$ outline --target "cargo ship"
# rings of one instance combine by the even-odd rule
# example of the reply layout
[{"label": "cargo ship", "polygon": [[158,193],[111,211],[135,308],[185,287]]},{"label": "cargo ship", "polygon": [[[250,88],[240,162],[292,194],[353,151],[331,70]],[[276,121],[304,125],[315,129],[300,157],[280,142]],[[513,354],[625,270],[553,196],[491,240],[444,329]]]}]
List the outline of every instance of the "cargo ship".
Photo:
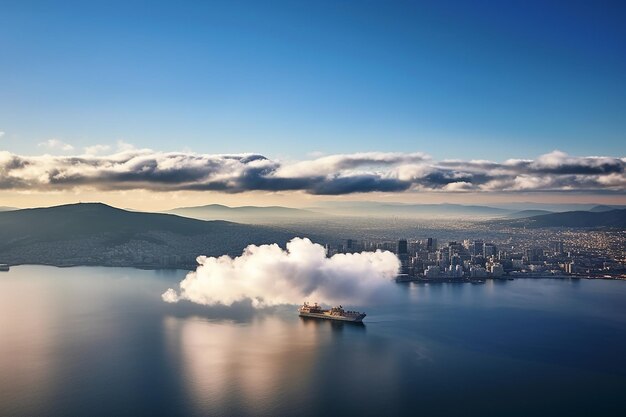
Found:
[{"label": "cargo ship", "polygon": [[0,271],[9,271],[10,268],[8,264],[0,264]]},{"label": "cargo ship", "polygon": [[306,301],[298,310],[300,316],[314,318],[350,322],[361,323],[366,315],[367,314],[354,311],[350,311],[344,310],[342,306],[334,307],[326,310],[321,308],[317,303],[311,305]]}]

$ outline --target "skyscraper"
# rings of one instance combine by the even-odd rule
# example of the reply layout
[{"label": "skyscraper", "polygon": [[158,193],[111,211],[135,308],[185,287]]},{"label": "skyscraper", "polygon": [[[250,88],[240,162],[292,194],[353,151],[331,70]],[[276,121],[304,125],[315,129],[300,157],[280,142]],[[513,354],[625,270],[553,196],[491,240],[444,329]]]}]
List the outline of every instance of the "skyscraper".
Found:
[{"label": "skyscraper", "polygon": [[560,255],[564,253],[564,246],[563,241],[551,241],[550,244],[550,249],[553,254]]},{"label": "skyscraper", "polygon": [[492,243],[486,243],[488,244],[484,244],[483,251],[483,255],[486,259],[497,254],[497,250],[496,246]]},{"label": "skyscraper", "polygon": [[401,263],[401,267],[400,274],[409,274],[409,262],[408,245],[406,239],[402,239],[398,241],[397,251],[397,255]]},{"label": "skyscraper", "polygon": [[471,246],[470,250],[472,255],[476,256],[483,255],[484,249],[484,242],[481,240],[474,240]]},{"label": "skyscraper", "polygon": [[408,244],[406,239],[402,239],[398,241],[398,249],[397,251],[398,255],[403,254],[408,254]]}]

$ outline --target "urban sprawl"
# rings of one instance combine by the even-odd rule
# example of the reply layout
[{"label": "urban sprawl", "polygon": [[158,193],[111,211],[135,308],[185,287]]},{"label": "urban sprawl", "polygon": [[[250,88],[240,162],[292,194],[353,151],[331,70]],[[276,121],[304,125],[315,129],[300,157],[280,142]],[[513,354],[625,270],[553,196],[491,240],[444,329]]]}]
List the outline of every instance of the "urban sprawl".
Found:
[{"label": "urban sprawl", "polygon": [[513,237],[498,243],[482,240],[471,240],[439,242],[436,238],[417,239],[413,240],[383,241],[347,239],[338,245],[326,244],[328,257],[338,253],[349,253],[365,251],[386,250],[396,253],[401,263],[398,281],[423,281],[427,282],[446,281],[479,281],[487,278],[504,279],[519,277],[547,278],[552,277],[578,277],[620,279],[626,279],[626,258],[624,244],[624,232],[586,232],[586,239],[581,239],[581,232],[565,232],[560,235],[561,239],[542,242],[538,239],[527,241],[516,241]]}]

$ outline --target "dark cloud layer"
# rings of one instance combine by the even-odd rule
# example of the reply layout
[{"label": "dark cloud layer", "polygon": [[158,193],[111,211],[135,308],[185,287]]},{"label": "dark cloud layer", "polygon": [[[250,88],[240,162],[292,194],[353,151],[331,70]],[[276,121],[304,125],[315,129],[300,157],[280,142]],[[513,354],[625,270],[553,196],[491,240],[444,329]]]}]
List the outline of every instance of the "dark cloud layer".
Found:
[{"label": "dark cloud layer", "polygon": [[299,191],[321,195],[338,195],[354,193],[421,191],[457,192],[580,191],[603,193],[623,193],[626,189],[626,158],[610,157],[574,157],[558,151],[543,155],[534,160],[511,159],[503,162],[450,160],[436,161],[421,153],[408,154],[375,152],[333,155],[292,163],[284,163],[256,154],[227,155],[215,154],[170,153],[132,149],[106,156],[83,155],[77,156],[23,156],[0,151],[0,189],[52,191],[85,188],[102,190],[141,189],[156,191],[189,190],[235,193],[250,191]]}]

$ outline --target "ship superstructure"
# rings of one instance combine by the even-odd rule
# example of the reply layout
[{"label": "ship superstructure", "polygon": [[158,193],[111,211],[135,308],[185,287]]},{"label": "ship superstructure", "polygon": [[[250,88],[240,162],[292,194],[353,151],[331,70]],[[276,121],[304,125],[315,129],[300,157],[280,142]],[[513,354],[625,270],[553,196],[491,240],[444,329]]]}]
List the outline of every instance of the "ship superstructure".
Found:
[{"label": "ship superstructure", "polygon": [[367,314],[355,311],[344,310],[342,306],[334,307],[327,309],[322,309],[316,302],[312,305],[305,301],[298,311],[300,316],[331,320],[354,322],[360,323]]}]

